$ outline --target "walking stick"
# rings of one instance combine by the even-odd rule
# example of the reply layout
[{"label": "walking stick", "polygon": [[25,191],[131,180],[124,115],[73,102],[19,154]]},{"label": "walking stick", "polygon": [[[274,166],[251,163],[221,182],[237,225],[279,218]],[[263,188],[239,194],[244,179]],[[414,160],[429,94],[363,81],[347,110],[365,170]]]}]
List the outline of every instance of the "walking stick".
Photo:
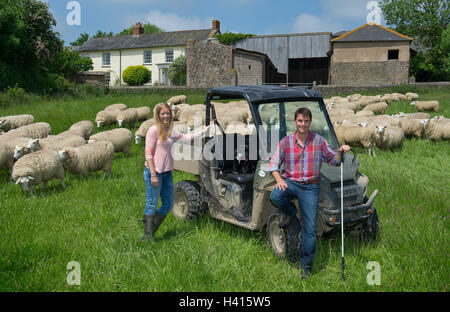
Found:
[{"label": "walking stick", "polygon": [[341,273],[341,281],[345,281],[344,271],[345,269],[344,245],[344,216],[343,212],[344,208],[343,199],[344,195],[343,186],[343,173],[344,159],[344,155],[345,154],[341,153],[341,238],[342,252]]}]

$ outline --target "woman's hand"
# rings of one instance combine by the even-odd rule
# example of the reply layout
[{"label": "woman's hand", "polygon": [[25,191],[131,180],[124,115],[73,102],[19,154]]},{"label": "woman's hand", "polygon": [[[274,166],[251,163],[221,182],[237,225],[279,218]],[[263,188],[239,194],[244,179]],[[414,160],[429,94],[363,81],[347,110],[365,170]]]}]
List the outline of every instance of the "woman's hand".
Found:
[{"label": "woman's hand", "polygon": [[151,176],[151,185],[155,187],[158,187],[158,178],[155,174],[155,176]]}]

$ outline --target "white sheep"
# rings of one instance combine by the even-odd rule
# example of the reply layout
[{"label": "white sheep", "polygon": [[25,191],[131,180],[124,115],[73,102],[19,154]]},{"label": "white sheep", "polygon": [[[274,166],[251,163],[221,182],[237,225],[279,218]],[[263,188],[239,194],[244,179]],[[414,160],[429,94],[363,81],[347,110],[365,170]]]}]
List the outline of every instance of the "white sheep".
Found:
[{"label": "white sheep", "polygon": [[374,148],[375,144],[375,140],[374,133],[373,129],[369,127],[360,125],[352,126],[342,126],[334,124],[333,126],[340,145],[346,144],[352,146],[360,146],[367,149],[369,154],[375,156],[375,150]]},{"label": "white sheep", "polygon": [[429,119],[424,119],[420,120],[420,119],[409,118],[405,118],[400,121],[401,125],[406,137],[409,137],[414,136],[420,138],[424,137],[424,127],[427,123]]},{"label": "white sheep", "polygon": [[399,100],[402,101],[407,100],[407,98],[404,94],[398,93],[393,93],[391,94]]},{"label": "white sheep", "polygon": [[122,110],[127,109],[127,108],[126,104],[120,103],[116,103],[118,104],[114,104],[108,105],[108,106],[103,109],[105,110]]},{"label": "white sheep", "polygon": [[150,119],[152,114],[150,108],[147,106],[143,106],[135,108],[136,109],[138,114],[138,118],[137,121],[140,122]]},{"label": "white sheep", "polygon": [[114,124],[116,121],[117,117],[121,111],[119,110],[104,110],[97,113],[96,118],[95,120],[98,128],[105,126]]},{"label": "white sheep", "polygon": [[183,110],[191,107],[191,105],[187,104],[179,104],[177,105],[171,105],[172,113],[174,120],[177,121],[179,120],[179,117]]},{"label": "white sheep", "polygon": [[444,118],[441,116],[436,116],[429,120],[427,124],[425,126],[425,136],[429,139],[434,140],[432,141],[450,140],[450,119],[446,118]]},{"label": "white sheep", "polygon": [[189,127],[193,127],[198,124],[200,124],[204,125],[206,120],[206,113],[200,109],[194,109],[190,108],[192,109],[184,109],[181,113],[179,117],[179,121],[183,122],[185,124]]},{"label": "white sheep", "polygon": [[429,119],[431,118],[430,114],[421,112],[413,113],[406,114],[402,112],[400,112],[396,114],[391,117],[397,118],[416,119]]},{"label": "white sheep", "polygon": [[37,152],[26,155],[17,160],[13,167],[12,174],[12,178],[16,183],[21,185],[23,191],[25,192],[29,191],[33,193],[35,185],[39,185],[42,181],[44,183],[43,187],[45,188],[48,181],[54,178],[60,179],[64,190],[66,187],[64,181],[64,167],[56,151],[39,151]]},{"label": "white sheep", "polygon": [[48,123],[44,122],[39,122],[30,124],[8,131],[4,136],[9,137],[27,137],[36,139],[40,138],[44,138],[51,134],[51,127]]},{"label": "white sheep", "polygon": [[400,127],[400,121],[398,118],[394,118],[388,115],[376,115],[372,117],[367,117],[370,121],[370,126],[374,127],[378,125],[384,125],[384,124],[392,126]]},{"label": "white sheep", "polygon": [[373,111],[364,109],[355,113],[356,116],[365,117],[371,117],[375,115]]},{"label": "white sheep", "polygon": [[410,105],[415,106],[418,111],[432,111],[436,112],[439,111],[439,102],[437,101],[412,101]]},{"label": "white sheep", "polygon": [[22,126],[34,123],[35,120],[33,116],[29,114],[24,114],[20,115],[16,115],[0,117],[0,129],[6,132],[10,130],[15,129]]},{"label": "white sheep", "polygon": [[152,118],[143,122],[135,133],[135,144],[139,144],[141,141],[145,140],[146,135],[148,130],[151,126],[155,125],[156,121]]},{"label": "white sheep", "polygon": [[419,99],[419,95],[417,93],[413,93],[409,92],[405,94],[406,99],[407,101],[411,101]]},{"label": "white sheep", "polygon": [[177,95],[179,96],[174,96],[168,99],[167,103],[170,105],[171,104],[176,104],[187,103],[187,96],[185,95]]},{"label": "white sheep", "polygon": [[66,148],[58,152],[59,157],[68,171],[74,174],[78,174],[85,177],[91,172],[94,172],[99,170],[103,170],[105,178],[106,175],[110,176],[112,167],[114,160],[114,147],[111,142],[103,141],[96,141],[77,147]]},{"label": "white sheep", "polygon": [[[26,149],[29,139],[24,137],[12,137],[8,139],[4,139],[0,140],[0,168],[7,168],[10,172],[14,164],[15,156],[15,148],[20,149]],[[24,155],[26,150],[22,150],[23,154],[21,156],[18,152],[17,159]]]},{"label": "white sheep", "polygon": [[355,94],[347,96],[347,99],[351,102],[359,100],[361,98],[361,94]]},{"label": "white sheep", "polygon": [[70,136],[75,135],[83,137],[84,139],[88,139],[92,134],[94,134],[95,129],[94,125],[91,121],[87,120],[83,120],[78,122],[74,124],[67,130],[56,135],[60,137],[65,136]]},{"label": "white sheep", "polygon": [[373,112],[375,114],[384,114],[384,113],[388,107],[388,104],[385,102],[379,102],[375,103],[369,104],[363,109],[365,110],[369,110]]},{"label": "white sheep", "polygon": [[394,148],[402,148],[404,141],[404,132],[402,128],[394,126],[381,125],[376,126],[375,139],[375,143],[377,147],[381,149],[393,151]]},{"label": "white sheep", "polygon": [[131,131],[125,128],[119,128],[111,130],[100,132],[91,136],[89,139],[89,142],[94,141],[107,141],[112,143],[114,147],[115,152],[122,152],[125,154],[129,155],[129,151],[132,144],[133,139]]},{"label": "white sheep", "polygon": [[41,139],[30,139],[27,147],[30,152],[34,152],[39,150],[43,150],[58,151],[66,147],[73,147],[80,146],[86,144],[86,140],[82,137],[77,135],[66,135],[64,136],[53,136]]},{"label": "white sheep", "polygon": [[120,111],[116,118],[120,128],[121,127],[127,125],[134,125],[134,128],[136,128],[136,124],[138,120],[138,111],[134,108],[129,108],[124,110]]},{"label": "white sheep", "polygon": [[180,133],[185,134],[189,132],[190,128],[185,124],[179,121],[174,121],[173,124],[173,130],[174,130]]}]

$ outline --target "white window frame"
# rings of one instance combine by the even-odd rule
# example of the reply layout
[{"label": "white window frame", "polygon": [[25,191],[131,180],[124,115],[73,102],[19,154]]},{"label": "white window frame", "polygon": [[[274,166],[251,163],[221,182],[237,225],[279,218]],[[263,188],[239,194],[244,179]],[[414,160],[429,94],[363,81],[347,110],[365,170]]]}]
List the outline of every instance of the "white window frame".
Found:
[{"label": "white window frame", "polygon": [[[102,67],[110,67],[111,65],[111,53],[109,52],[103,52],[102,59]],[[106,65],[106,60],[108,60],[108,62]],[[108,55],[107,59],[106,56],[106,55]]]},{"label": "white window frame", "polygon": [[[143,64],[149,65],[147,64],[152,64],[152,50],[144,50],[143,55]],[[146,62],[146,52],[150,52],[149,53],[150,62]],[[147,57],[148,59],[148,54]]]},{"label": "white window frame", "polygon": [[[165,52],[166,63],[170,63],[173,62],[174,58],[174,50],[172,49],[166,49]],[[171,51],[171,55],[168,55],[168,52]]]}]

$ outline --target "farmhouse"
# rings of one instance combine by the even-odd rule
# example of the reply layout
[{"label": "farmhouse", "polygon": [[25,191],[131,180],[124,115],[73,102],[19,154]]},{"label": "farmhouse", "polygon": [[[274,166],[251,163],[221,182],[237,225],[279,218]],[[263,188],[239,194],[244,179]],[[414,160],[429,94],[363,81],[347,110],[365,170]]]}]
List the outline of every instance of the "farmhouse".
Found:
[{"label": "farmhouse", "polygon": [[143,34],[143,25],[139,22],[133,27],[133,35],[129,35],[100,38],[92,38],[80,47],[78,50],[83,57],[90,57],[93,62],[93,72],[108,72],[110,86],[118,86],[124,84],[122,76],[124,71],[128,66],[143,65],[147,67],[151,72],[151,79],[148,84],[170,85],[170,82],[167,76],[168,69],[173,60],[182,55],[186,55],[186,43],[187,39],[206,40],[220,32],[220,22],[216,20],[212,20],[212,29],[190,30],[147,34]]}]

